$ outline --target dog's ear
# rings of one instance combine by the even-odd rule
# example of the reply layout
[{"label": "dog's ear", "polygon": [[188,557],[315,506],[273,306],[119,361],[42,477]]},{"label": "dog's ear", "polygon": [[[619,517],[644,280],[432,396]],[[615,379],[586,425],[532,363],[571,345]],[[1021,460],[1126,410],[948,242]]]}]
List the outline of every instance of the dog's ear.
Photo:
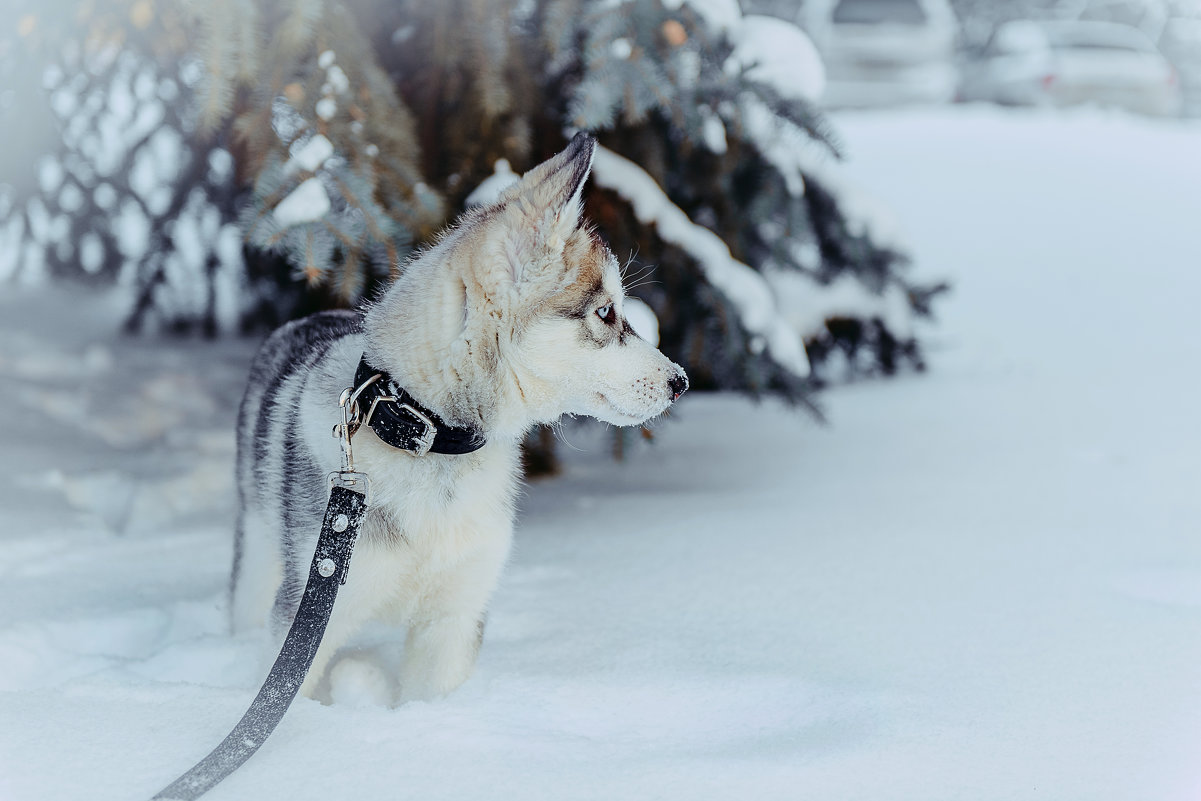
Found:
[{"label": "dog's ear", "polygon": [[582,132],[576,135],[564,150],[527,172],[519,182],[506,191],[500,200],[507,214],[516,215],[508,254],[514,280],[519,282],[526,267],[544,261],[547,254],[561,252],[567,239],[578,228],[582,206],[582,190],[591,169],[596,146],[596,138]]},{"label": "dog's ear", "polygon": [[525,174],[516,188],[521,189],[520,196],[529,198],[540,211],[550,211],[556,216],[568,221],[573,228],[578,222],[581,206],[582,189],[591,169],[596,147],[596,139],[587,133],[581,132],[576,134],[565,149]]}]

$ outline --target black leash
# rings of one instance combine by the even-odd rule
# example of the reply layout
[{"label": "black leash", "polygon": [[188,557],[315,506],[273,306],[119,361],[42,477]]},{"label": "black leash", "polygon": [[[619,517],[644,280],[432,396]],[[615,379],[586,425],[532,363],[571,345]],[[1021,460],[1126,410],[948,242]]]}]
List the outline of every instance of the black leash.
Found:
[{"label": "black leash", "polygon": [[192,801],[216,785],[244,763],[255,753],[280,722],[298,691],[311,665],[320,644],[340,586],[345,580],[352,549],[367,508],[365,493],[339,485],[333,486],[301,603],[281,650],[265,682],[247,711],[229,734],[209,755],[153,797],[154,801]]},{"label": "black leash", "polygon": [[[152,801],[194,801],[247,761],[260,747],[279,724],[306,677],[321,642],[340,586],[346,581],[352,551],[368,507],[369,483],[367,475],[355,471],[351,439],[360,426],[367,423],[384,442],[418,456],[430,453],[464,454],[480,449],[486,442],[477,429],[451,427],[397,386],[387,373],[370,368],[364,355],[357,369],[353,389],[344,389],[339,400],[343,421],[334,428],[334,435],[340,439],[343,459],[342,470],[330,475],[331,492],[301,602],[279,654],[259,692],[239,722],[210,754],[153,797]],[[360,413],[360,401],[369,407],[365,416]]]}]

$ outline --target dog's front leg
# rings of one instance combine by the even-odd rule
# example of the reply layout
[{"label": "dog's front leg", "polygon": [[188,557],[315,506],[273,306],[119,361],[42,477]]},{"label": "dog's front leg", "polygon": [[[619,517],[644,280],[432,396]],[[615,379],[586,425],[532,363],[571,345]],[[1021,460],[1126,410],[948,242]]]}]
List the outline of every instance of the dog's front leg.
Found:
[{"label": "dog's front leg", "polygon": [[447,694],[462,684],[473,670],[480,646],[483,625],[481,616],[463,616],[442,617],[415,623],[409,628],[400,677],[400,701],[427,700]]},{"label": "dog's front leg", "polygon": [[431,699],[451,692],[469,677],[474,667],[483,635],[483,622],[489,600],[496,586],[511,543],[511,520],[499,521],[491,519],[483,525],[441,532],[440,542],[456,544],[459,558],[438,572],[426,574],[420,583],[425,589],[408,615],[409,628],[400,673],[400,702]]},{"label": "dog's front leg", "polygon": [[370,588],[362,581],[355,581],[356,576],[352,569],[351,577],[334,606],[319,647],[306,678],[299,691],[304,697],[315,698],[316,691],[324,676],[334,655],[374,614],[380,602],[370,592]]}]

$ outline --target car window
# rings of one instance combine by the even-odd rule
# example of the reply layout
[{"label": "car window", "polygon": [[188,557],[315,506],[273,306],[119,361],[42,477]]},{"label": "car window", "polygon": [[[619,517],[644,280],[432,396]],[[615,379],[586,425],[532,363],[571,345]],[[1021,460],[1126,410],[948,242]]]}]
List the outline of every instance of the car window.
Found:
[{"label": "car window", "polygon": [[902,24],[919,25],[926,22],[926,14],[917,0],[841,0],[833,10],[832,19],[835,24]]},{"label": "car window", "polygon": [[1155,51],[1154,45],[1136,30],[1123,30],[1117,26],[1092,29],[1085,26],[1078,27],[1048,28],[1048,38],[1051,45],[1055,50],[1097,50],[1147,53]]}]

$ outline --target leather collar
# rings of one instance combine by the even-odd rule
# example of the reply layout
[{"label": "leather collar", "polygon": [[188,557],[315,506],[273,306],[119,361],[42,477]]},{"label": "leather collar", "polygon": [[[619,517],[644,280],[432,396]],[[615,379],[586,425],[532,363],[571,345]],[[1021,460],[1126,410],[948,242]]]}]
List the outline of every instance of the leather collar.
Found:
[{"label": "leather collar", "polygon": [[358,394],[357,403],[364,422],[387,444],[420,456],[428,452],[457,455],[473,452],[483,447],[486,439],[476,427],[454,427],[444,422],[438,415],[422,406],[405,390],[397,385],[388,373],[370,366],[364,354],[359,363],[354,379],[354,386],[361,389]]}]

